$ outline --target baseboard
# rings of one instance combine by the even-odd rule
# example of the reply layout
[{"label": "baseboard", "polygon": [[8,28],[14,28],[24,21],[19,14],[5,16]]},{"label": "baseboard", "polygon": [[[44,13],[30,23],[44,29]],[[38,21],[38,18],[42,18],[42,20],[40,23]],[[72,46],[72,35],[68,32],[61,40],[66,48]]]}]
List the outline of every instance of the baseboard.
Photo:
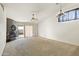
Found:
[{"label": "baseboard", "polygon": [[47,39],[52,40],[59,42],[71,45],[78,46],[79,46],[79,45],[72,43],[70,43],[65,41],[54,39],[47,38],[47,37],[40,36],[38,37],[43,38],[49,40]]}]

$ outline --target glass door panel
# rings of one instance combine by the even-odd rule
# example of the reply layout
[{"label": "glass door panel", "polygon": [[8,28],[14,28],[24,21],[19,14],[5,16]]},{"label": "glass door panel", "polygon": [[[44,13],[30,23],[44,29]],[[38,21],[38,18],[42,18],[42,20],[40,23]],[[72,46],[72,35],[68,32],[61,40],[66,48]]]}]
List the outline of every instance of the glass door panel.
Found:
[{"label": "glass door panel", "polygon": [[24,37],[24,26],[18,26],[18,35],[19,33],[18,37]]}]

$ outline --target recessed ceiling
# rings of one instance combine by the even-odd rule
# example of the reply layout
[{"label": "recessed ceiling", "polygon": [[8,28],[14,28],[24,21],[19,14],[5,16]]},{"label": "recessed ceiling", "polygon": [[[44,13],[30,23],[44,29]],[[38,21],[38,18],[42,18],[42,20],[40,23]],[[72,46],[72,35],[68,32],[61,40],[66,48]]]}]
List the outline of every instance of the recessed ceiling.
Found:
[{"label": "recessed ceiling", "polygon": [[[38,16],[38,19],[44,18],[45,17],[51,13],[53,13],[53,12],[57,7],[55,3],[7,3],[3,4],[5,5],[6,12],[6,16],[9,18],[13,19],[13,20],[21,22],[20,21],[22,22],[26,22],[31,20],[32,16],[32,11],[36,11]],[[46,16],[44,15],[47,14]]]}]

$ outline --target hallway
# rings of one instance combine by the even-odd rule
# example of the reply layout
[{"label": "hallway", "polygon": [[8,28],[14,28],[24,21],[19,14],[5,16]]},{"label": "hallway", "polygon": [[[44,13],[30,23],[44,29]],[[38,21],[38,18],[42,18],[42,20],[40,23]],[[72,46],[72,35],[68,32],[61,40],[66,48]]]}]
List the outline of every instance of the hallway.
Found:
[{"label": "hallway", "polygon": [[58,56],[56,55],[60,56],[65,55],[66,56],[70,55],[74,55],[75,51],[78,51],[76,53],[78,53],[77,55],[79,55],[79,53],[78,54],[79,51],[79,50],[76,50],[78,46],[73,45],[61,42],[48,39],[47,39],[40,37],[34,37],[30,38],[19,38],[21,39],[17,38],[18,39],[11,42],[7,43],[3,53],[3,56]]}]

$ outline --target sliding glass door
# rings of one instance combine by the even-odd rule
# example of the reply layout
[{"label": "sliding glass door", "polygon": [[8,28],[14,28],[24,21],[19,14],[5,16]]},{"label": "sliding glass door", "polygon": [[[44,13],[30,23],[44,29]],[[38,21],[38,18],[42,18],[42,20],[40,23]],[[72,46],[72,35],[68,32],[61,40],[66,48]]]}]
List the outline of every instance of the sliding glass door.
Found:
[{"label": "sliding glass door", "polygon": [[24,25],[22,26],[18,26],[18,33],[19,33],[18,37],[32,37],[33,35],[33,27],[30,25]]}]

